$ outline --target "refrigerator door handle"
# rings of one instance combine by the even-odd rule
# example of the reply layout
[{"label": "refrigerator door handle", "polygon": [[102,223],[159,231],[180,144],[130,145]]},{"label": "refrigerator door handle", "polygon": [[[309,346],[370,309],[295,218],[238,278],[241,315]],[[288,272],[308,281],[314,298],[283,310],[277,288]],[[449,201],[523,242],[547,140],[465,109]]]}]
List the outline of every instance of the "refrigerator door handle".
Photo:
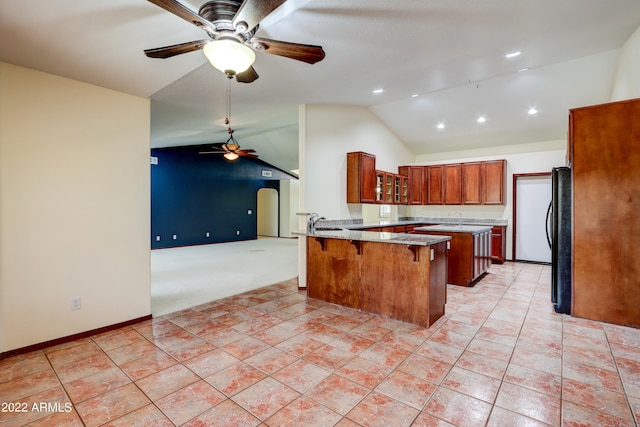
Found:
[{"label": "refrigerator door handle", "polygon": [[552,248],[552,240],[550,234],[551,217],[552,205],[552,201],[550,201],[546,216],[546,222],[545,227],[546,235],[549,247]]}]

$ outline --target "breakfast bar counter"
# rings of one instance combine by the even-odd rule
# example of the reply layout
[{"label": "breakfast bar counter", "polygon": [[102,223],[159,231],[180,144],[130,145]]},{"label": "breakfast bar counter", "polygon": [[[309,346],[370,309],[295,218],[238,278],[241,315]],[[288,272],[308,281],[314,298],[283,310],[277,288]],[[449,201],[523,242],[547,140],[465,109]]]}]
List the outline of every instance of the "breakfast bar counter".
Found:
[{"label": "breakfast bar counter", "polygon": [[428,327],[444,314],[446,299],[447,246],[450,236],[433,236],[426,234],[412,234],[342,230],[314,230],[316,231],[295,233],[306,236],[307,258],[307,293],[309,297]]}]

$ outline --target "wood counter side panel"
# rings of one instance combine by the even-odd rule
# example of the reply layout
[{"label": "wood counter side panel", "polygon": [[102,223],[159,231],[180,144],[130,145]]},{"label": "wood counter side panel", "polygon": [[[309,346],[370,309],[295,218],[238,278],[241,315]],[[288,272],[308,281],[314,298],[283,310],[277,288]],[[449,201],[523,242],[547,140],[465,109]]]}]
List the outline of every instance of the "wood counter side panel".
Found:
[{"label": "wood counter side panel", "polygon": [[307,237],[307,293],[309,297],[353,308],[359,308],[359,270],[360,256],[357,252],[357,247],[348,240],[332,239],[324,239],[325,248],[323,252],[321,242],[314,237]]},{"label": "wood counter side panel", "polygon": [[430,283],[429,300],[429,324],[432,324],[445,314],[446,295],[447,289],[446,285],[447,281],[448,257],[447,242],[443,242],[430,246],[435,252],[435,261],[430,264],[429,279]]},{"label": "wood counter side panel", "polygon": [[[360,306],[362,310],[427,327],[429,326],[429,282],[430,254],[428,246],[415,246],[413,251],[406,245],[363,242],[362,250]],[[414,252],[418,260],[414,262]]]},{"label": "wood counter side panel", "polygon": [[425,234],[451,236],[450,246],[451,248],[448,253],[448,274],[447,283],[462,286],[468,286],[474,279],[473,269],[474,265],[474,244],[473,235],[469,233],[459,233],[436,231],[421,231],[420,233]]}]

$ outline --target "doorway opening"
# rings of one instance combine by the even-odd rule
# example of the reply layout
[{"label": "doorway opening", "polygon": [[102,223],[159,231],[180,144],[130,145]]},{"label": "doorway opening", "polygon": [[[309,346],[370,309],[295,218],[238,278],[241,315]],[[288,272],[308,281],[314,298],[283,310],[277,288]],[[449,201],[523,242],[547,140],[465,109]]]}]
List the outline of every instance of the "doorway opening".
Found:
[{"label": "doorway opening", "polygon": [[513,174],[513,237],[512,246],[513,250],[512,259],[516,261],[551,264],[551,250],[547,238],[547,228],[548,220],[547,215],[548,207],[551,201],[551,172],[519,174]]},{"label": "doorway opening", "polygon": [[257,236],[262,237],[279,237],[279,202],[278,191],[272,188],[260,188],[257,193]]}]

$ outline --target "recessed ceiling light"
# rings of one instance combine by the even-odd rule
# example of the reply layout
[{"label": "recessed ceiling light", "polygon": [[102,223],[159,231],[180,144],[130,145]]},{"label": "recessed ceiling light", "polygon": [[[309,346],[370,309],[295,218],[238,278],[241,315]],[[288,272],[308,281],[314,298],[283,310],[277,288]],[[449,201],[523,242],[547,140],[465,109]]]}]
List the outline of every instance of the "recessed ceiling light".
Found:
[{"label": "recessed ceiling light", "polygon": [[385,91],[383,90],[385,89],[379,88],[381,89],[377,89],[373,90],[374,95],[375,94],[379,94]]},{"label": "recessed ceiling light", "polygon": [[535,107],[531,107],[528,111],[528,112],[529,115],[533,115],[537,114],[538,111],[537,110]]},{"label": "recessed ceiling light", "polygon": [[520,51],[515,51],[510,53],[509,53],[505,55],[505,58],[513,58],[518,56],[521,55],[522,52]]},{"label": "recessed ceiling light", "polygon": [[483,116],[479,116],[481,117],[478,117],[477,122],[480,123],[484,123],[486,120],[487,119]]},{"label": "recessed ceiling light", "polygon": [[445,124],[443,122],[439,122],[437,126],[438,129],[443,129],[445,128]]}]

